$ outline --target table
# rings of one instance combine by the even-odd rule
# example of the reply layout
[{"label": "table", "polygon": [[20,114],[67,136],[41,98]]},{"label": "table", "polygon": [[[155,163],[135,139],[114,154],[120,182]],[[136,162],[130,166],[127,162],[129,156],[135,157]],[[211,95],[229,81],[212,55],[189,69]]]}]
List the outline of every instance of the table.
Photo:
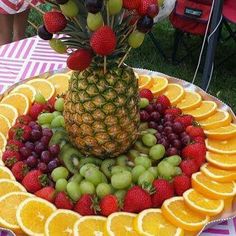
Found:
[{"label": "table", "polygon": [[[66,63],[65,63],[67,56],[58,54],[53,51],[50,47],[47,41],[42,40],[36,36],[36,37],[29,38],[0,47],[0,94],[5,90],[11,85],[27,78],[41,74],[45,72],[51,71],[66,67]],[[203,232],[200,236],[221,236],[219,235],[236,236],[236,218],[230,220],[222,222],[220,224],[212,226]]]}]

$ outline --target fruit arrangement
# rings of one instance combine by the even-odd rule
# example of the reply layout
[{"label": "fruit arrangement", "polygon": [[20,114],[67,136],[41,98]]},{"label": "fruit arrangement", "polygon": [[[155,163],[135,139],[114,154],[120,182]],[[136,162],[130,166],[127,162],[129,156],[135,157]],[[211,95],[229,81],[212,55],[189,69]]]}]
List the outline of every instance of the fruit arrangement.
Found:
[{"label": "fruit arrangement", "polygon": [[[70,235],[92,235],[96,232],[111,235],[119,235],[123,233],[135,235],[187,235],[191,232],[196,233],[211,219],[232,208],[232,199],[236,193],[235,181],[236,177],[235,148],[233,141],[236,133],[229,113],[219,109],[214,102],[203,101],[198,93],[185,91],[182,86],[170,82],[164,77],[157,78],[144,75],[137,75],[139,86],[139,111],[140,121],[138,138],[129,150],[116,158],[107,158],[103,159],[90,155],[85,155],[71,143],[65,124],[63,113],[65,108],[65,96],[70,78],[70,74],[56,74],[46,79],[34,79],[17,86],[1,100],[0,109],[2,120],[0,131],[0,148],[2,152],[2,166],[0,166],[0,204],[9,208],[2,207],[0,213],[0,225],[11,229],[17,234],[38,235]],[[227,147],[221,148],[224,141],[229,143]],[[157,226],[164,223],[164,228]],[[159,222],[156,226],[153,221]]]}]

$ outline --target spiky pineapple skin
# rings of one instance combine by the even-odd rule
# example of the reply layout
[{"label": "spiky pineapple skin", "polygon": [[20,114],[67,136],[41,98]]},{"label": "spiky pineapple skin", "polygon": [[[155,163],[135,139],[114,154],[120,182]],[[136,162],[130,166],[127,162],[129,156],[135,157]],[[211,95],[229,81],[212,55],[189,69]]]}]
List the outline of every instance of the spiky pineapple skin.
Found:
[{"label": "spiky pineapple skin", "polygon": [[70,141],[79,148],[82,153],[86,155],[93,155],[100,158],[115,157],[127,151],[138,137],[138,129],[140,121],[138,103],[139,99],[138,92],[138,82],[132,69],[125,66],[118,68],[116,64],[104,74],[102,68],[90,68],[81,72],[73,72],[70,82],[68,93],[66,94],[64,114],[66,128],[69,134]]}]

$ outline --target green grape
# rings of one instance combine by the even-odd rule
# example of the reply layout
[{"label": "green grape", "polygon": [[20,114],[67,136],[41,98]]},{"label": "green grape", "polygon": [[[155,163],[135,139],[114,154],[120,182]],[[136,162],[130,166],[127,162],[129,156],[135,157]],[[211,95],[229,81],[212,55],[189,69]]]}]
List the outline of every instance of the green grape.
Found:
[{"label": "green grape", "polygon": [[125,171],[129,170],[126,168],[128,167],[122,166],[113,166],[111,172],[112,175]]},{"label": "green grape", "polygon": [[133,161],[135,160],[135,158],[140,156],[140,153],[136,150],[133,149],[129,150],[128,154],[129,158]]},{"label": "green grape", "polygon": [[95,168],[93,169],[94,168],[90,168],[85,172],[84,176],[85,174],[85,179],[90,182],[94,184],[96,186],[103,181],[102,172]]},{"label": "green grape", "polygon": [[117,173],[113,175],[112,175],[111,179],[111,183],[114,188],[119,189],[124,189],[130,186],[132,182],[132,176],[130,172],[128,171],[122,171],[124,172]]},{"label": "green grape", "polygon": [[62,115],[61,112],[57,111],[55,111],[51,114],[53,114],[54,118],[60,115]]},{"label": "green grape", "polygon": [[[61,115],[58,116],[54,118],[53,119],[51,122],[51,127],[54,128],[64,127],[64,117]],[[53,115],[51,112],[52,116],[53,116]]]},{"label": "green grape", "polygon": [[49,124],[44,124],[40,126],[43,128],[50,128],[51,130],[51,125]]},{"label": "green grape", "polygon": [[91,182],[84,180],[82,182],[81,180],[80,187],[81,194],[94,194],[95,192],[95,188],[94,186]]},{"label": "green grape", "polygon": [[111,176],[111,172],[112,168],[115,164],[116,163],[115,159],[107,159],[103,161],[101,165],[101,170],[109,179]]},{"label": "green grape", "polygon": [[138,141],[136,141],[134,145],[134,148],[141,153],[145,154],[149,154],[149,148],[144,145],[143,144],[142,142]]},{"label": "green grape", "polygon": [[54,182],[55,182],[60,179],[67,179],[69,175],[69,171],[64,167],[60,166],[62,167],[58,167],[53,170],[51,174],[51,176]]},{"label": "green grape", "polygon": [[165,154],[165,148],[162,144],[159,144],[155,145],[150,148],[149,155],[153,160],[159,160],[163,158]]},{"label": "green grape", "polygon": [[122,0],[109,0],[107,4],[108,4],[108,8],[110,16],[111,15],[116,15],[121,11],[123,2]]},{"label": "green grape", "polygon": [[84,165],[80,168],[80,174],[84,177],[85,177],[85,173],[91,168],[94,169],[98,169],[98,168],[95,164],[89,163]]},{"label": "green grape", "polygon": [[171,164],[166,161],[161,161],[158,165],[157,167],[158,171],[159,177],[169,180],[175,175],[175,169]]},{"label": "green grape", "polygon": [[132,181],[135,183],[139,182],[138,181],[139,176],[146,171],[145,167],[141,165],[136,165],[132,170],[131,172],[132,176]]},{"label": "green grape", "polygon": [[38,116],[38,121],[40,125],[49,124],[50,124],[53,119],[54,118],[52,113],[43,113]]},{"label": "green grape", "polygon": [[43,95],[39,92],[37,92],[34,98],[36,103],[45,104],[46,102],[46,100]]},{"label": "green grape", "polygon": [[106,176],[103,172],[101,172],[102,176],[102,182],[104,183],[108,183],[108,180]]},{"label": "green grape", "polygon": [[105,183],[100,183],[96,188],[96,193],[100,199],[107,195],[111,194],[112,192],[111,186],[109,184]]},{"label": "green grape", "polygon": [[120,155],[122,156],[118,156],[116,160],[116,164],[119,166],[127,166],[128,161],[129,161],[127,156],[125,155]]},{"label": "green grape", "polygon": [[52,49],[56,52],[60,54],[63,54],[67,52],[67,47],[60,39],[56,39],[52,38],[54,39],[49,40],[49,44]]},{"label": "green grape", "polygon": [[68,1],[68,2],[62,5],[59,5],[62,12],[66,17],[70,17],[72,18],[77,16],[79,12],[78,6],[77,5],[75,1],[71,0]]},{"label": "green grape", "polygon": [[151,167],[151,160],[147,157],[149,156],[143,156],[141,155],[134,160],[136,166],[137,165],[141,165],[145,167],[145,169],[149,169],[147,168]]},{"label": "green grape", "polygon": [[58,98],[55,102],[54,107],[56,110],[56,111],[63,112],[64,108],[64,98]]},{"label": "green grape", "polygon": [[151,172],[147,171],[146,171],[140,175],[138,179],[138,183],[141,187],[143,184],[152,184],[153,180],[154,182],[154,177]]},{"label": "green grape", "polygon": [[182,171],[180,167],[174,167],[175,171],[174,176],[181,175],[182,173]]},{"label": "green grape", "polygon": [[177,166],[181,163],[182,159],[180,156],[177,155],[171,156],[170,157],[163,159],[172,165],[175,166]]},{"label": "green grape", "polygon": [[74,201],[78,201],[80,199],[81,195],[80,185],[78,183],[74,182],[69,182],[66,187],[67,192],[70,198]]},{"label": "green grape", "polygon": [[148,128],[149,127],[148,122],[142,122],[139,127],[139,131],[146,131]]},{"label": "green grape", "polygon": [[139,108],[142,109],[143,109],[149,105],[149,100],[145,98],[140,98],[139,104]]},{"label": "green grape", "polygon": [[74,182],[79,183],[83,180],[83,176],[81,174],[77,173],[73,175],[69,180],[69,182]]},{"label": "green grape", "polygon": [[140,32],[136,30],[136,31],[133,32],[129,35],[128,40],[129,45],[133,48],[136,48],[140,47],[144,40],[145,36],[145,34]]},{"label": "green grape", "polygon": [[67,187],[67,185],[68,183],[66,179],[58,179],[56,182],[56,183],[55,187],[58,192],[65,191]]},{"label": "green grape", "polygon": [[148,170],[151,174],[152,172],[152,176],[153,175],[155,179],[159,176],[158,175],[157,167],[152,166],[152,168],[151,166]]},{"label": "green grape", "polygon": [[94,157],[84,157],[86,158],[82,158],[80,162],[80,167],[81,167],[88,163],[91,163],[97,166],[101,166],[102,162],[102,160]]},{"label": "green grape", "polygon": [[149,147],[150,147],[154,146],[157,142],[157,138],[152,134],[148,133],[146,135],[145,133],[142,137],[142,140],[143,144]]},{"label": "green grape", "polygon": [[157,130],[155,129],[150,128],[146,129],[147,132],[151,134],[156,134],[157,132]]},{"label": "green grape", "polygon": [[92,31],[95,31],[100,28],[103,24],[103,18],[101,13],[99,12],[95,14],[89,13],[88,12],[87,20],[87,24],[88,28]]},{"label": "green grape", "polygon": [[123,202],[127,191],[125,190],[118,190],[113,194],[116,196],[119,201],[119,202]]}]

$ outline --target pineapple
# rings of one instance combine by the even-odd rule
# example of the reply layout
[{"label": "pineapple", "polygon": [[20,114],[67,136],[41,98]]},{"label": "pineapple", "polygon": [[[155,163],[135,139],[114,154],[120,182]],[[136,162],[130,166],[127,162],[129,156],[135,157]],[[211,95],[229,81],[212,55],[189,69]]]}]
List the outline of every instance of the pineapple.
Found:
[{"label": "pineapple", "polygon": [[[137,0],[135,3],[130,0],[83,0],[79,1],[69,0],[50,0],[49,3],[59,11],[55,12],[48,12],[44,16],[44,25],[39,28],[39,37],[50,40],[54,33],[65,35],[58,39],[54,39],[54,50],[61,52],[56,45],[66,48],[69,55],[67,62],[68,67],[74,71],[70,81],[69,89],[66,95],[64,110],[65,123],[71,142],[78,147],[80,151],[86,155],[93,155],[100,158],[115,157],[127,151],[138,137],[139,119],[139,113],[138,104],[139,100],[138,91],[138,82],[132,69],[127,66],[123,63],[131,49],[139,47],[142,43],[145,35],[153,26],[153,18],[156,13],[157,6],[153,13],[153,8],[148,9],[148,6],[141,6],[141,1]],[[140,6],[141,11],[139,16],[137,13]]]}]

